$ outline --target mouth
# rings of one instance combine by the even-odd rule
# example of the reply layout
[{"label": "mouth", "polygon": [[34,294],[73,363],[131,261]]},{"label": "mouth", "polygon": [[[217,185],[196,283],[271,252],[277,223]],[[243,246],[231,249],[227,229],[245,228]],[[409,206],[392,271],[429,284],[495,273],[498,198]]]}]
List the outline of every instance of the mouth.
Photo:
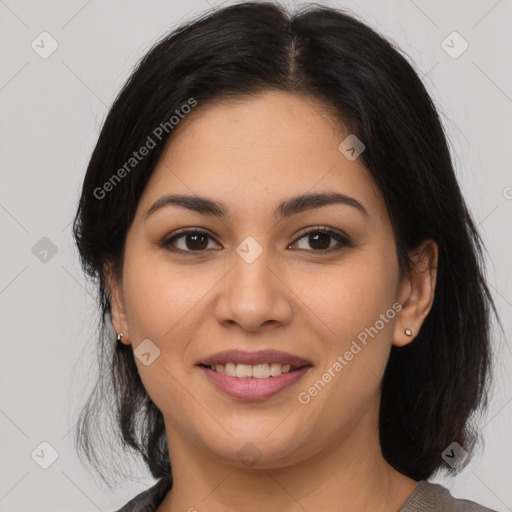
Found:
[{"label": "mouth", "polygon": [[262,400],[270,397],[295,383],[313,367],[312,363],[297,356],[282,352],[271,350],[256,352],[247,352],[235,350],[216,354],[200,361],[197,365],[212,383],[221,390],[232,397],[248,400]]},{"label": "mouth", "polygon": [[279,376],[283,374],[292,373],[306,367],[310,367],[312,365],[295,365],[275,363],[264,363],[255,365],[243,364],[239,364],[232,362],[227,362],[229,363],[212,365],[198,364],[202,367],[218,373],[227,375],[231,377],[240,378],[248,378],[265,379]]}]

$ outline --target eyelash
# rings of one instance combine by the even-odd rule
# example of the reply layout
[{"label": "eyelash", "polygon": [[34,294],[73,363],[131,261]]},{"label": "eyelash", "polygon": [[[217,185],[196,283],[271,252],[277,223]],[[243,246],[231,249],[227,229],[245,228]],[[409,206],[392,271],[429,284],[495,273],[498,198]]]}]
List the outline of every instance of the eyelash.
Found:
[{"label": "eyelash", "polygon": [[[318,233],[327,234],[338,240],[342,245],[341,247],[337,247],[321,250],[313,250],[309,251],[319,255],[327,254],[338,251],[345,247],[352,247],[353,245],[351,241],[348,237],[330,229],[324,226],[317,226],[312,229],[300,235],[291,245],[296,243],[296,242],[309,235]],[[203,253],[208,251],[206,250],[199,250],[195,251],[172,248],[171,244],[175,241],[187,235],[194,234],[204,235],[214,240],[212,236],[206,232],[198,230],[185,230],[175,234],[171,237],[164,240],[161,245],[170,251],[176,253]],[[303,251],[308,249],[299,249]]]}]

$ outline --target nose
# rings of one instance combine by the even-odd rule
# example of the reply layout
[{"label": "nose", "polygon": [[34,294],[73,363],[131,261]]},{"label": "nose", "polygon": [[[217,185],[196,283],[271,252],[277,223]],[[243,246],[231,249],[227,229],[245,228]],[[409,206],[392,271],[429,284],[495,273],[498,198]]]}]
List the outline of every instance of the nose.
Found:
[{"label": "nose", "polygon": [[271,258],[269,250],[265,249],[253,260],[246,258],[243,252],[234,254],[232,267],[223,280],[217,291],[219,295],[216,302],[215,313],[218,322],[227,327],[237,325],[247,331],[258,331],[264,326],[272,326],[276,327],[288,324],[292,320],[293,309],[292,304],[295,297],[286,280],[286,273],[276,260]]}]

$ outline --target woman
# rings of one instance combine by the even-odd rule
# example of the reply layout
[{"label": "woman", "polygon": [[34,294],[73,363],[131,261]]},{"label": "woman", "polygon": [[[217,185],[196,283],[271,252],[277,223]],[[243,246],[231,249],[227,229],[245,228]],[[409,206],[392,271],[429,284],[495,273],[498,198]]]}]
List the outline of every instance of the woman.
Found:
[{"label": "woman", "polygon": [[431,99],[410,64],[389,42],[349,14],[325,7],[313,7],[292,15],[273,3],[247,2],[217,10],[171,33],[151,49],[138,65],[109,112],[88,168],[73,229],[85,271],[98,282],[102,315],[100,346],[101,378],[81,417],[76,440],[91,461],[98,462],[91,433],[96,399],[107,399],[123,444],[139,453],[158,482],[120,510],[131,511],[371,510],[375,511],[490,510],[469,501],[454,499],[446,489],[426,480],[442,468],[455,475],[466,464],[476,440],[468,419],[486,405],[490,373],[490,312],[497,313],[483,275],[481,241],[457,183],[442,126]]}]

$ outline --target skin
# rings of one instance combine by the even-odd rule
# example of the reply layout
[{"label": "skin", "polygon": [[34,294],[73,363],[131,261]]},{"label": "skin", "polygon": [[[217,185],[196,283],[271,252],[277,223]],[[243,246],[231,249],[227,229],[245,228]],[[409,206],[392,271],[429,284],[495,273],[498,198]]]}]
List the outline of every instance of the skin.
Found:
[{"label": "skin", "polygon": [[[382,196],[359,157],[351,162],[337,147],[348,133],[316,100],[282,92],[267,93],[194,109],[176,129],[143,194],[127,236],[122,277],[105,270],[112,301],[113,326],[134,349],[146,338],[160,349],[160,355],[148,366],[134,358],[146,391],[164,415],[175,484],[157,511],[173,512],[190,510],[227,511],[289,511],[338,510],[341,502],[345,511],[396,511],[414,491],[417,482],[396,471],[383,459],[377,430],[381,382],[392,345],[403,346],[413,341],[433,303],[438,251],[436,243],[427,239],[413,255],[414,270],[400,283],[392,225]],[[312,362],[313,368],[298,382],[266,400],[244,401],[229,397],[213,386],[196,365],[201,358],[232,348],[251,350],[272,348],[296,354]],[[373,324],[397,301],[403,307],[306,406],[296,396],[310,387],[350,346],[360,332]],[[349,205],[325,205],[276,222],[272,212],[279,202],[301,193],[336,191],[356,198],[369,212],[368,218]],[[205,196],[224,203],[232,213],[225,220],[176,206],[163,207],[145,220],[144,215],[157,199],[169,193]],[[345,247],[332,236],[323,247],[303,233],[322,225],[347,234],[354,245]],[[212,236],[195,243],[185,236],[173,243],[182,256],[160,243],[181,228],[202,229]],[[235,250],[248,235],[257,241],[264,252],[249,265]],[[260,459],[251,467],[236,456],[248,441],[258,449]],[[327,247],[340,249],[320,256],[315,251]],[[412,338],[403,332],[412,329]]]}]

